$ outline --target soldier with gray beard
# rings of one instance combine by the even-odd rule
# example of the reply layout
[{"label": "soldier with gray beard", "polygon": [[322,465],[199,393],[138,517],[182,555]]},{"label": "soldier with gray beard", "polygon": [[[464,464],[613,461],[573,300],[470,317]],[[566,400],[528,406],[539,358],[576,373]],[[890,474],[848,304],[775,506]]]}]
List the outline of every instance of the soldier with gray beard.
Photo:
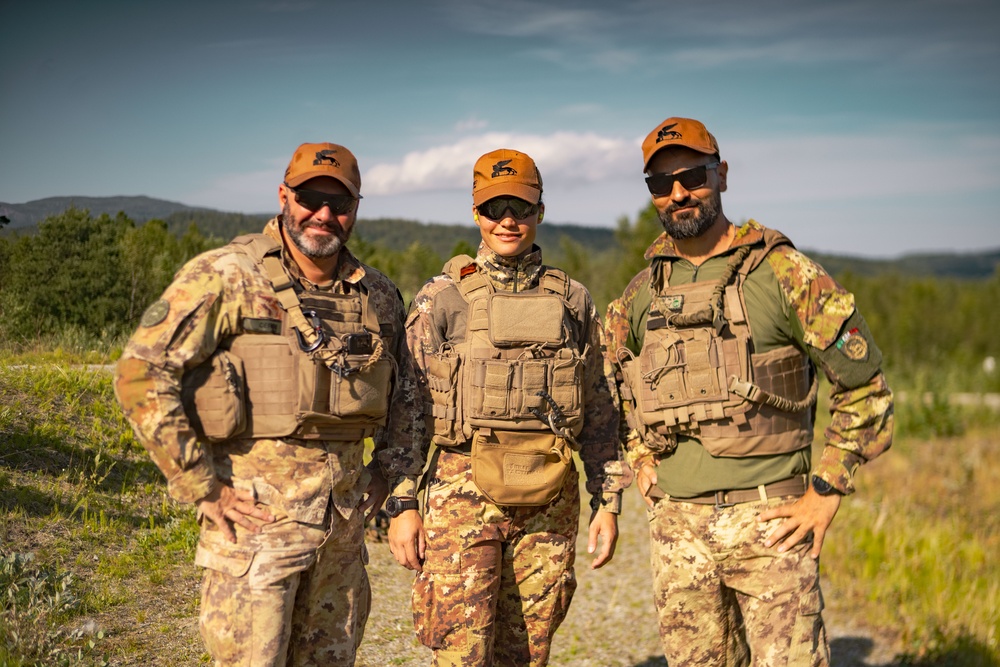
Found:
[{"label": "soldier with gray beard", "polygon": [[[893,399],[880,368],[881,354],[851,295],[780,233],[751,219],[738,228],[726,218],[720,201],[730,174],[714,136],[697,120],[668,117],[642,143],[647,185],[665,231],[645,252],[650,264],[631,281],[621,298],[610,304],[606,321],[609,361],[616,369],[627,427],[623,434],[627,455],[648,508],[654,591],[664,652],[671,667],[690,665],[829,665],[829,650],[823,622],[818,563],[824,538],[844,495],[853,493],[855,470],[891,446]],[[819,370],[831,381],[830,408],[832,418],[818,462],[811,458]]]},{"label": "soldier with gray beard", "polygon": [[[176,501],[196,504],[201,531],[195,561],[203,569],[200,634],[218,667],[353,665],[369,612],[370,593],[363,536],[364,515],[378,510],[387,494],[386,478],[408,473],[382,454],[390,439],[401,439],[421,416],[414,400],[401,296],[389,278],[357,260],[346,247],[356,220],[362,178],[354,155],[341,145],[323,143],[299,145],[277,190],[282,213],[267,223],[262,234],[249,234],[190,260],[160,298],[146,310],[117,367],[115,392],[137,436],[167,479],[169,493]],[[366,438],[374,439],[375,460],[366,467],[362,457]]]}]

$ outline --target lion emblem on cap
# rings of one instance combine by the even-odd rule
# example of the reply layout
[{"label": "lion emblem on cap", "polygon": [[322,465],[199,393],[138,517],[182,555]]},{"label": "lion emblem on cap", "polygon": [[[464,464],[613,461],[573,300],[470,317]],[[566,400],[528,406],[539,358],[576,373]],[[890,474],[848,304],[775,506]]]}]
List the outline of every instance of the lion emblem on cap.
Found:
[{"label": "lion emblem on cap", "polygon": [[512,176],[517,174],[517,172],[514,168],[507,166],[512,160],[509,159],[500,161],[493,165],[491,178],[495,178],[503,175]]},{"label": "lion emblem on cap", "polygon": [[340,163],[333,157],[336,152],[334,149],[325,149],[316,152],[313,164],[318,165],[328,164],[334,167],[340,168]]},{"label": "lion emblem on cap", "polygon": [[676,125],[676,123],[667,125],[660,129],[657,135],[656,143],[666,140],[679,139],[683,136],[678,132],[672,130]]}]

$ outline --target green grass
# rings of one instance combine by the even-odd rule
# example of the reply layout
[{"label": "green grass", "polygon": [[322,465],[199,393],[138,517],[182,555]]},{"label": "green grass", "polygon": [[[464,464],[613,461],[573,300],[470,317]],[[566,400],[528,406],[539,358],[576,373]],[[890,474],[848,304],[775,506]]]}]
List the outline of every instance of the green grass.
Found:
[{"label": "green grass", "polygon": [[[22,349],[0,353],[0,562],[0,615],[0,666],[99,664],[106,657],[113,665],[198,664],[208,661],[196,629],[199,571],[192,563],[198,530],[192,509],[169,500],[163,479],[134,438],[112,395],[110,373],[71,366],[110,356]],[[997,436],[997,414],[940,404],[899,404],[896,443],[885,456],[860,470],[858,493],[844,501],[824,548],[822,570],[830,612],[893,640],[899,655],[893,665],[980,667],[1000,663],[1000,442]],[[642,509],[630,488],[618,552],[611,567],[584,573],[589,558],[581,554],[577,570],[582,585],[554,646],[553,665],[633,664],[657,653],[647,563],[641,555],[646,529]],[[370,573],[375,591],[374,607],[359,664],[425,664],[427,655],[414,639],[408,611],[410,574],[396,566],[383,543],[373,543]],[[12,581],[24,581],[33,593],[10,593]],[[621,663],[625,647],[640,659]]]}]

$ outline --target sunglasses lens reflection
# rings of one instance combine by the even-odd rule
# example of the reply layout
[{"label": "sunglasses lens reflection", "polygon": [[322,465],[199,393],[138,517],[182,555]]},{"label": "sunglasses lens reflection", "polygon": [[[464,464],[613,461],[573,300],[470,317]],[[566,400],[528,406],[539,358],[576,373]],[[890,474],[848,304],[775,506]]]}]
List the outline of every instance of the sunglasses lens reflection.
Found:
[{"label": "sunglasses lens reflection", "polygon": [[298,189],[300,190],[293,190],[297,203],[311,211],[317,211],[325,205],[330,207],[331,213],[338,215],[348,213],[356,200],[350,195],[336,195],[310,190]]}]

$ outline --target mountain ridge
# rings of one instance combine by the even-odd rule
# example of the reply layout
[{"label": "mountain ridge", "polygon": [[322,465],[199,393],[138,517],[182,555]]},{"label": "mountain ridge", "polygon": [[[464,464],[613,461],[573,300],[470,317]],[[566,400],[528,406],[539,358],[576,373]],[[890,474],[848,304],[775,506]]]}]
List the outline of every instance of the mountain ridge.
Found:
[{"label": "mountain ridge", "polygon": [[[173,233],[182,234],[194,223],[202,233],[224,241],[243,233],[259,231],[273,213],[244,214],[227,212],[144,196],[121,196],[103,197],[64,196],[52,197],[16,204],[0,202],[0,215],[10,221],[0,227],[0,235],[32,232],[42,220],[62,213],[71,206],[88,210],[93,216],[125,214],[139,225],[153,219],[162,219]],[[832,274],[840,275],[846,272],[868,275],[891,273],[977,279],[987,278],[995,274],[1000,266],[1000,248],[973,252],[906,253],[896,258],[867,258],[802,249]],[[464,241],[475,247],[480,239],[477,228],[468,225],[432,223],[390,218],[360,218],[355,233],[363,242],[381,245],[395,251],[403,251],[418,241],[444,257],[448,257],[458,242]],[[616,246],[615,229],[574,224],[549,223],[538,227],[538,243],[544,247],[560,247],[566,238],[591,253],[603,253]]]}]

